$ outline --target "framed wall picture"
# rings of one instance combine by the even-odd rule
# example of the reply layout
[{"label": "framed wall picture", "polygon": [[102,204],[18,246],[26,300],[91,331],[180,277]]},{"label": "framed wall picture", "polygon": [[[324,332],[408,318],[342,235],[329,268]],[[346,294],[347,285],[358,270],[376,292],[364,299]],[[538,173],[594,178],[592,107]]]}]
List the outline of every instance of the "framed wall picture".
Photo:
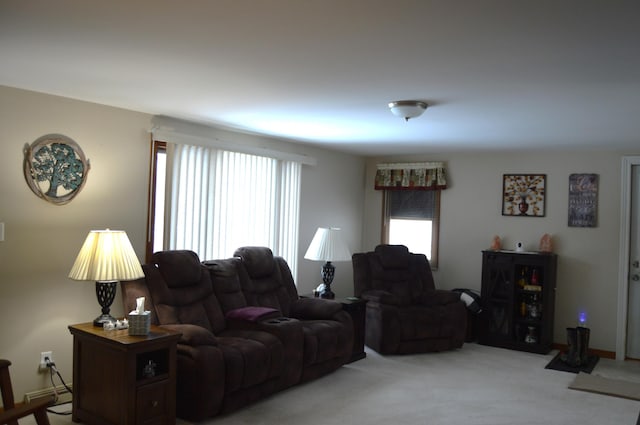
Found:
[{"label": "framed wall picture", "polygon": [[569,179],[568,219],[568,227],[597,227],[598,183],[598,174],[570,174]]},{"label": "framed wall picture", "polygon": [[541,217],[545,217],[545,193],[546,175],[542,174],[503,174],[503,188],[502,215],[507,216]]}]

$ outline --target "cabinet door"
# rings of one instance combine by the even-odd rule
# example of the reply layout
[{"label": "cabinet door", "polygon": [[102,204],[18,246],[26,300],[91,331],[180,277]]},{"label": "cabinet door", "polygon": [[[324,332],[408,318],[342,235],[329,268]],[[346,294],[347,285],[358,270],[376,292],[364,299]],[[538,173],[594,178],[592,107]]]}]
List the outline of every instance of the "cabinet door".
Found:
[{"label": "cabinet door", "polygon": [[512,338],[512,321],[514,316],[513,311],[514,276],[513,259],[511,256],[507,256],[488,253],[484,258],[481,296],[483,307],[483,319],[485,336],[490,339],[498,338],[506,340]]},{"label": "cabinet door", "polygon": [[136,404],[136,423],[141,425],[160,424],[165,424],[169,422],[169,408],[171,403],[168,397],[170,393],[169,382],[166,380],[142,386],[138,390]]}]

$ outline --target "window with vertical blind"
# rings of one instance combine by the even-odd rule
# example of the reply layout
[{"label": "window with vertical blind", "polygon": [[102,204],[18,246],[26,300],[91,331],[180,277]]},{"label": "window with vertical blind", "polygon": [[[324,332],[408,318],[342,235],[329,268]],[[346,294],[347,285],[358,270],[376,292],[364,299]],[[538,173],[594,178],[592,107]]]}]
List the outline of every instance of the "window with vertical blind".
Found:
[{"label": "window with vertical blind", "polygon": [[[161,179],[156,178],[153,193],[155,208],[153,231],[152,250],[167,249],[189,249],[195,251],[202,260],[230,257],[238,247],[253,245],[270,247],[275,254],[285,258],[295,276],[297,268],[297,248],[301,164],[299,162],[202,146],[166,143],[166,178],[163,188]],[[161,149],[154,157],[156,176],[162,176],[162,153]]]}]

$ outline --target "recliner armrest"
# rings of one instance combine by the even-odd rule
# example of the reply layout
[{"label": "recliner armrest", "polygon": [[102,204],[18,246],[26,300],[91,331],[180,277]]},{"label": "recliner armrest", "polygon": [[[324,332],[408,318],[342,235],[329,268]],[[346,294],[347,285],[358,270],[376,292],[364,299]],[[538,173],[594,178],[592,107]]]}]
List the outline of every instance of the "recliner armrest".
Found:
[{"label": "recliner armrest", "polygon": [[316,298],[300,298],[291,304],[290,317],[302,320],[327,319],[335,319],[334,315],[341,311],[342,307],[341,303],[332,300]]},{"label": "recliner armrest", "polygon": [[422,297],[421,304],[429,306],[443,305],[452,304],[460,301],[460,294],[457,292],[446,290],[437,290],[426,292]]},{"label": "recliner armrest", "polygon": [[395,305],[403,305],[399,297],[387,291],[379,290],[369,290],[365,291],[361,294],[361,298],[366,300],[370,302],[375,302],[380,304]]},{"label": "recliner armrest", "polygon": [[214,334],[205,328],[203,327],[191,324],[172,324],[168,325],[160,325],[163,328],[182,333],[181,337],[178,343],[193,346],[209,345],[214,346],[218,346],[217,340]]}]

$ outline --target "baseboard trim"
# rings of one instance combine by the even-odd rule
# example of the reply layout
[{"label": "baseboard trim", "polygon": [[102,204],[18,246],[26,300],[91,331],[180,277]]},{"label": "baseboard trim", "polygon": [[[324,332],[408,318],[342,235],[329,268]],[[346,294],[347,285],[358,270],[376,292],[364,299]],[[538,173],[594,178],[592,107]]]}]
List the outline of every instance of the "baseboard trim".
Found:
[{"label": "baseboard trim", "polygon": [[[615,359],[616,357],[616,353],[612,351],[601,350],[597,349],[589,348],[589,352],[592,354],[596,355],[601,358]],[[562,351],[567,351],[569,345],[565,344],[554,343],[552,348]]]},{"label": "baseboard trim", "polygon": [[[44,398],[49,398],[53,397],[57,393],[59,398],[51,405],[56,405],[68,403],[72,401],[72,393],[68,391],[64,385],[57,385],[54,392],[54,387],[50,387],[43,389],[25,393],[24,400],[25,403],[28,403],[34,400]],[[72,384],[68,384],[69,388],[72,389]]]}]

